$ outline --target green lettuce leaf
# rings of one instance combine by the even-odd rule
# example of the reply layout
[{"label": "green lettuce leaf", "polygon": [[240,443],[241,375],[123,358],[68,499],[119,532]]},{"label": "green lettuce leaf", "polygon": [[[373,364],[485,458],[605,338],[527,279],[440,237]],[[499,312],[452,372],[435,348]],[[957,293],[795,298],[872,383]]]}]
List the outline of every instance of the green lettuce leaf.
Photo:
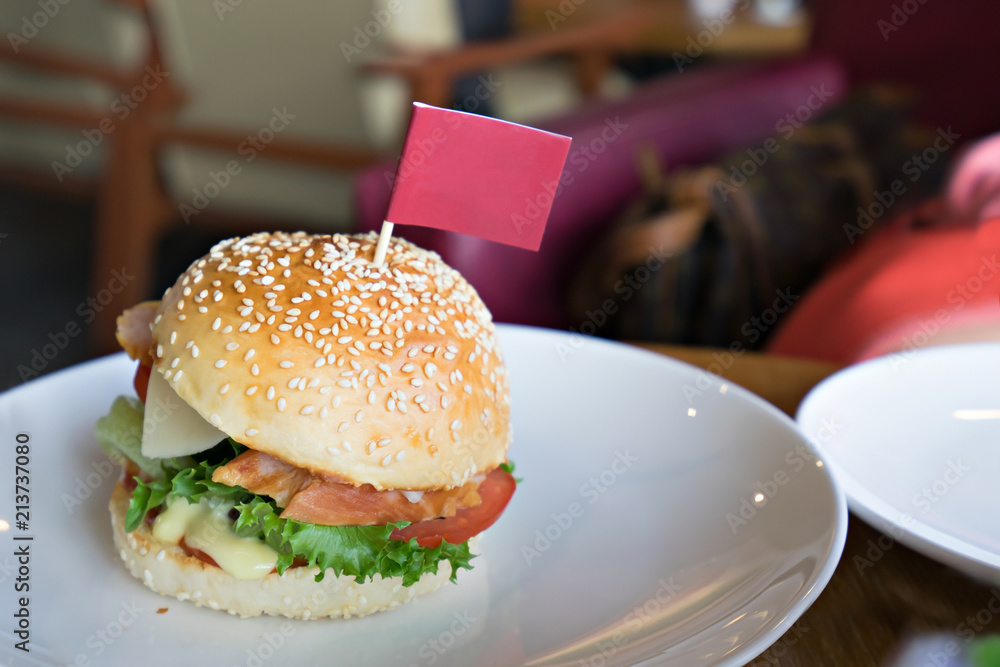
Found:
[{"label": "green lettuce leaf", "polygon": [[[504,471],[513,476],[515,469],[515,463],[509,460],[499,465],[500,469]],[[515,483],[519,486],[523,480],[519,477],[514,477]]]},{"label": "green lettuce leaf", "polygon": [[451,568],[451,580],[455,580],[458,569],[471,569],[470,561],[473,557],[467,543],[456,545],[445,542],[433,549],[419,546],[414,538],[408,542],[390,539],[393,530],[409,524],[404,522],[375,526],[322,526],[281,518],[280,510],[270,498],[259,496],[241,487],[233,487],[213,482],[211,478],[214,470],[247,449],[230,439],[205,452],[194,456],[194,466],[180,468],[164,463],[162,479],[146,482],[136,477],[137,486],[133,492],[126,518],[126,531],[137,529],[148,511],[162,505],[169,495],[184,497],[195,504],[204,498],[210,500],[224,498],[234,503],[239,514],[234,527],[240,536],[261,538],[278,553],[277,571],[282,574],[297,558],[320,569],[315,579],[320,582],[329,568],[337,576],[352,576],[360,584],[377,576],[402,577],[404,586],[415,584],[424,573],[436,573],[441,562],[447,561]]},{"label": "green lettuce leaf", "polygon": [[467,543],[457,545],[443,542],[437,548],[426,548],[418,545],[415,538],[408,542],[390,539],[393,529],[406,527],[409,522],[400,522],[377,526],[325,526],[305,523],[281,518],[279,509],[272,501],[256,496],[252,501],[235,506],[240,515],[236,522],[236,531],[243,536],[255,536],[263,539],[279,553],[278,572],[282,573],[298,557],[321,570],[315,579],[320,582],[328,568],[337,576],[353,576],[359,584],[379,574],[384,578],[401,576],[404,586],[415,584],[424,573],[437,573],[440,562],[447,561],[451,568],[451,580],[455,581],[458,569],[472,569],[470,562],[473,557]]},{"label": "green lettuce leaf", "polygon": [[[180,461],[176,459],[162,465],[161,478],[148,483],[135,476],[136,483],[126,516],[125,528],[128,533],[135,530],[149,511],[163,504],[168,495],[183,497],[196,504],[204,497],[210,494],[214,497],[231,499],[235,503],[245,502],[256,496],[240,486],[229,486],[211,481],[212,475],[216,469],[246,450],[245,446],[238,444],[230,438],[210,449]],[[188,459],[193,464],[189,467],[179,467],[178,463],[187,463]]]},{"label": "green lettuce leaf", "polygon": [[119,463],[124,463],[123,458],[130,460],[148,475],[154,478],[162,478],[161,461],[148,458],[141,453],[141,446],[144,408],[142,402],[135,398],[119,396],[114,402],[109,413],[97,421],[94,428],[94,436],[109,458]]}]

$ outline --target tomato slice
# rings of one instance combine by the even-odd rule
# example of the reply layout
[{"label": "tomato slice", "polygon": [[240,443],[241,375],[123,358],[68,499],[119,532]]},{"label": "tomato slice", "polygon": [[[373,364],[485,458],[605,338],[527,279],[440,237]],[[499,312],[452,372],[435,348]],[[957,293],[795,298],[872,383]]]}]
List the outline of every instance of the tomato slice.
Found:
[{"label": "tomato slice", "polygon": [[516,483],[512,475],[498,468],[488,474],[478,490],[483,502],[473,507],[460,509],[454,516],[417,522],[402,529],[394,530],[390,538],[407,541],[417,537],[417,542],[421,547],[436,548],[444,540],[453,544],[461,544],[490,527],[499,517],[507,505],[515,490]]},{"label": "tomato slice", "polygon": [[134,379],[134,387],[140,399],[145,403],[149,379],[152,370],[150,365],[139,364]]}]

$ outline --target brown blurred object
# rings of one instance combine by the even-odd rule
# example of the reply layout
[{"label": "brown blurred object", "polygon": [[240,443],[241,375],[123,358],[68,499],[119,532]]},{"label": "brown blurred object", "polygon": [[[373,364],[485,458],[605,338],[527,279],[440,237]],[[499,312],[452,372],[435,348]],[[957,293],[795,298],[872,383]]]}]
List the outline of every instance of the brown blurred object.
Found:
[{"label": "brown blurred object", "polygon": [[[560,30],[592,21],[602,21],[623,7],[644,7],[648,12],[634,49],[648,54],[685,55],[692,43],[703,49],[704,55],[735,56],[764,56],[801,53],[807,48],[811,27],[807,15],[803,12],[798,20],[788,25],[773,25],[757,22],[747,15],[745,8],[752,3],[742,0],[735,3],[734,20],[719,29],[716,20],[706,20],[693,13],[689,0],[632,0],[625,2],[617,0],[515,0],[516,11],[515,24],[524,33]],[[706,45],[697,42],[699,34],[706,31],[711,38]],[[717,29],[712,31],[710,23]]]},{"label": "brown blurred object", "polygon": [[[961,628],[976,629],[967,620],[985,609],[995,595],[995,588],[976,582],[951,568],[923,556],[876,530],[851,514],[844,551],[834,575],[818,599],[781,639],[749,664],[755,667],[779,665],[783,667],[875,667],[884,665],[901,643],[914,635],[941,633],[959,634]],[[840,368],[833,364],[750,353],[734,356],[725,350],[648,344],[641,346],[715,372],[770,401],[792,417],[809,389]],[[974,637],[1000,632],[1000,615],[989,613],[990,620]],[[968,636],[963,633],[954,643],[964,647]]]},{"label": "brown blurred object", "polygon": [[[115,320],[120,311],[147,298],[152,286],[157,240],[177,214],[163,183],[158,160],[160,151],[172,143],[235,151],[246,135],[235,130],[207,127],[203,128],[179,127],[172,120],[182,110],[186,95],[167,77],[157,85],[146,88],[149,95],[124,118],[114,122],[114,132],[107,137],[108,152],[104,175],[98,184],[67,178],[57,187],[46,177],[4,169],[0,176],[24,186],[48,190],[60,189],[76,195],[97,196],[97,214],[94,255],[91,267],[93,293],[100,289],[114,270],[124,267],[133,275],[110,305],[99,312],[89,331],[91,349],[97,353],[115,352]],[[0,43],[0,60],[41,74],[101,82],[119,95],[141,85],[150,72],[163,71],[164,61],[151,9],[147,0],[107,0],[129,6],[141,12],[149,38],[149,49],[142,63],[130,72],[121,72],[113,68],[28,47],[17,53],[6,41]],[[372,164],[380,156],[374,152],[353,148],[308,143],[276,136],[261,157],[340,170],[353,170]],[[93,110],[39,102],[0,99],[0,116],[90,131],[108,121],[108,115]],[[215,216],[213,222],[231,224],[231,218]]]}]

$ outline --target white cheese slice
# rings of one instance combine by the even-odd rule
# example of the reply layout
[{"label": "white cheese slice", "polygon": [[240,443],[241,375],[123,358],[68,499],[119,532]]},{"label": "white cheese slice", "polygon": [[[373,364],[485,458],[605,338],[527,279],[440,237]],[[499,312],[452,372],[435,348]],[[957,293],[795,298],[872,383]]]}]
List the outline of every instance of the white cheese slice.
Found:
[{"label": "white cheese slice", "polygon": [[226,434],[207,421],[182,399],[178,395],[164,378],[154,369],[150,376],[147,392],[144,412],[141,450],[143,455],[152,458],[171,458],[194,454],[210,448],[226,438]]}]

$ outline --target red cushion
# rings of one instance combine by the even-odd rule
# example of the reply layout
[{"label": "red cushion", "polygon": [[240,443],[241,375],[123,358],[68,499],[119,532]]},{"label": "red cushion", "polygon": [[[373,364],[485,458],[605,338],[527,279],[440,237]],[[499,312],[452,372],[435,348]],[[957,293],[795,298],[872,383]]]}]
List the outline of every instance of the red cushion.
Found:
[{"label": "red cushion", "polygon": [[848,363],[896,350],[906,350],[939,342],[947,330],[993,322],[1000,327],[1000,219],[989,220],[978,227],[968,225],[926,228],[913,228],[914,215],[904,217],[876,234],[838,266],[790,312],[767,346],[772,353]]}]

